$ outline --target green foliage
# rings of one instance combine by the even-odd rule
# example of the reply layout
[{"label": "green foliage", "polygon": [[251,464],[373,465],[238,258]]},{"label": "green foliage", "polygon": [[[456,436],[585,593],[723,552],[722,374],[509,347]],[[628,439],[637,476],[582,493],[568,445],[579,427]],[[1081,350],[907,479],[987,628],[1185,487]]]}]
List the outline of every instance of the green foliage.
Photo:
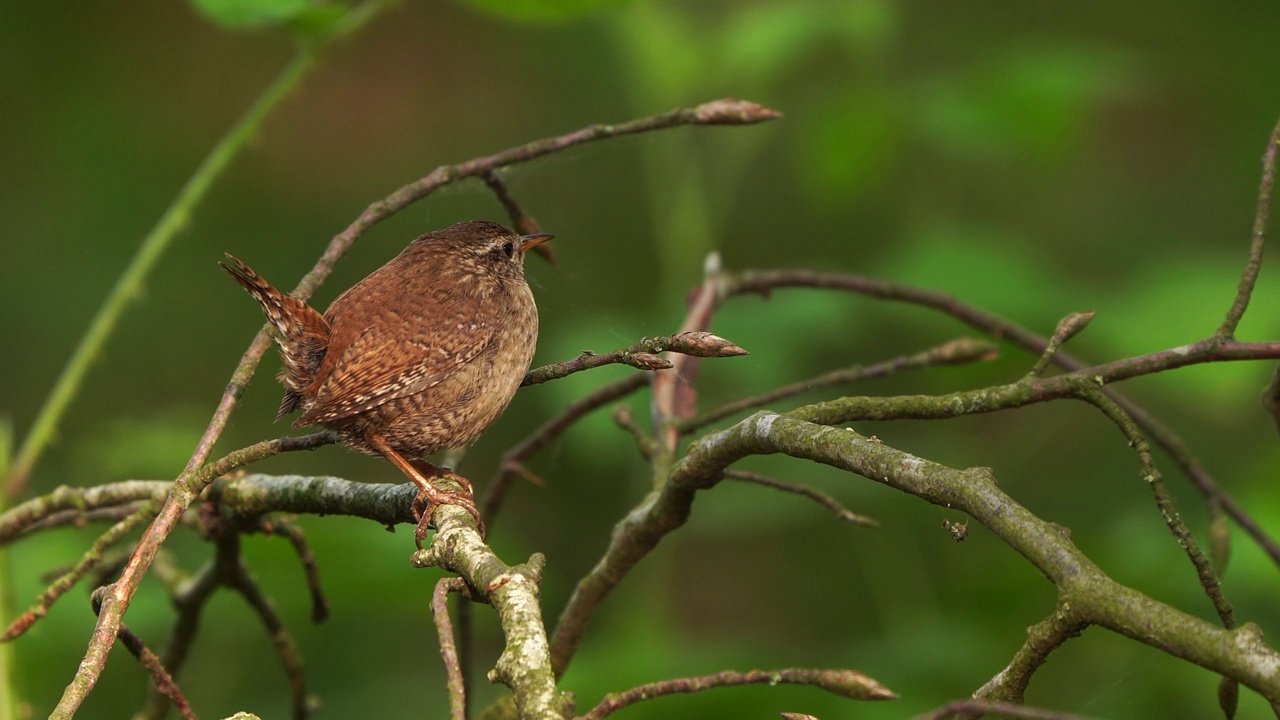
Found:
[{"label": "green foliage", "polygon": [[461,4],[505,20],[526,23],[552,23],[565,22],[598,12],[607,7],[621,4],[619,0],[459,0]]},{"label": "green foliage", "polygon": [[202,424],[208,420],[195,408],[170,408],[151,416],[138,418],[125,416],[106,419],[103,429],[75,447],[73,464],[76,476],[99,482],[104,478],[166,479],[175,477],[182,468],[195,445],[199,441]]},{"label": "green foliage", "polygon": [[[1015,319],[1020,323],[1048,335],[1062,316],[1083,309],[1069,305],[1072,293],[1052,267],[1045,264],[1043,254],[1037,254],[1034,239],[1013,237],[999,230],[963,225],[950,226],[938,224],[919,228],[906,242],[896,245],[886,257],[880,271],[887,278],[920,287],[955,294],[963,303]],[[1000,278],[1000,282],[975,282],[976,278]]]},{"label": "green foliage", "polygon": [[[285,102],[198,210],[91,371],[31,489],[136,477],[172,477],[189,453],[246,339],[247,311],[214,263],[235,242],[251,243],[297,274],[372,199],[439,164],[488,153],[535,137],[735,94],[782,110],[785,120],[754,128],[680,130],[572,152],[513,172],[513,192],[558,240],[563,265],[539,270],[539,297],[574,298],[543,314],[540,362],[673,331],[707,250],[718,248],[738,266],[809,267],[879,276],[940,290],[1047,334],[1064,313],[1095,308],[1099,318],[1066,349],[1098,362],[1188,342],[1211,332],[1231,299],[1252,212],[1258,154],[1277,107],[1267,85],[1280,53],[1261,11],[1164,13],[1161,33],[1150,32],[1151,7],[1116,4],[1050,20],[1038,11],[980,14],[961,4],[933,4],[927,13],[892,0],[734,2],[466,0],[456,4],[406,3]],[[980,526],[958,545],[937,526],[950,514],[862,479],[773,457],[752,459],[752,469],[817,486],[885,524],[874,532],[840,525],[811,502],[728,481],[698,500],[691,520],[609,598],[567,679],[588,701],[642,681],[773,663],[850,665],[888,682],[905,700],[857,709],[868,718],[904,717],[989,680],[1053,605],[1052,588]],[[0,278],[10,352],[0,357],[0,409],[24,436],[63,360],[137,240],[197,161],[266,80],[269,43],[331,29],[348,6],[302,0],[192,0],[207,25],[172,12],[167,24],[143,25],[104,6],[14,5],[14,39],[4,48],[6,93],[21,109],[0,121],[13,183],[1,201],[14,231]],[[1203,614],[1204,600],[1150,502],[1128,447],[1087,407],[1061,404],[941,423],[859,424],[919,456],[995,467],[1002,488],[1064,527],[1108,569],[1155,596]],[[437,576],[405,571],[409,536],[333,517],[306,519],[335,611],[329,625],[311,629],[296,562],[282,540],[246,539],[246,555],[300,641],[317,695],[340,716],[409,714],[441,699],[439,659],[416,641],[391,654],[405,628],[423,628],[426,595]],[[923,310],[812,290],[728,303],[714,329],[752,351],[751,357],[704,362],[697,387],[704,407],[857,362],[872,362],[959,335],[957,324]],[[608,540],[608,527],[648,489],[643,464],[603,409],[530,463],[548,487],[518,483],[492,539],[507,558],[548,550],[544,595],[548,625]],[[1183,433],[1209,469],[1264,528],[1280,528],[1274,429],[1255,399],[1270,367],[1223,363],[1124,384],[1124,389]],[[1033,686],[1030,702],[1103,717],[1211,716],[1217,679],[1123,638],[1092,631],[1064,648]],[[92,622],[78,590],[15,648],[33,706],[44,711],[66,684]],[[191,690],[248,702],[265,717],[285,714],[282,691],[245,666],[211,691],[197,681],[264,639],[238,601],[223,597],[234,631],[202,635]],[[481,491],[500,451],[590,389],[630,371],[619,367],[527,390],[463,463]],[[1274,565],[1235,527],[1227,590],[1240,615],[1275,635]],[[631,712],[671,718],[746,715],[783,696],[823,717],[853,713],[846,705],[763,688],[726,690]],[[1033,360],[1012,352],[995,368],[932,371],[850,389],[852,393],[942,392],[1024,372]],[[36,572],[75,560],[91,533],[69,529],[30,541],[14,554],[20,604],[41,591]],[[332,448],[275,459],[254,470],[399,481],[385,463]],[[218,452],[290,430],[269,420],[277,390],[266,363]],[[459,186],[399,216],[396,228],[426,229],[478,207],[502,217],[483,190]],[[1276,284],[1268,269],[1239,335],[1253,340],[1275,336]],[[162,644],[173,614],[151,580],[128,620]],[[137,683],[104,680],[94,695],[102,708],[134,707],[145,678],[125,660],[113,659],[108,673],[137,673]],[[1157,460],[1195,533],[1210,528],[1199,498],[1162,454]],[[372,267],[406,238],[381,228],[358,247],[352,261]],[[171,547],[188,570],[208,559],[208,548],[183,531]],[[497,657],[497,627],[480,607],[479,669]],[[349,636],[372,661],[357,667],[326,648]],[[1267,714],[1255,693],[1242,694],[1240,717]],[[643,425],[648,397],[630,399]],[[293,32],[227,37],[223,30]],[[479,703],[499,693],[478,682]]]},{"label": "green foliage", "polygon": [[1132,62],[1123,54],[1107,48],[1088,45],[1035,46],[1014,47],[985,62],[952,75],[940,75],[923,86],[916,111],[911,115],[924,135],[947,151],[966,157],[1009,156],[1045,161],[1063,159],[1080,142],[1090,114],[1102,102],[1132,92],[1137,79]]},{"label": "green foliage", "polygon": [[318,33],[329,27],[346,13],[346,8],[340,4],[315,0],[189,0],[206,19],[225,28],[233,30],[255,30],[278,27],[287,27],[308,33]]},{"label": "green foliage", "polygon": [[796,157],[796,165],[805,183],[805,190],[811,201],[831,207],[843,207],[851,200],[885,185],[891,178],[903,138],[899,115],[891,99],[873,91],[856,97],[832,100],[811,116],[799,120],[805,127]]}]

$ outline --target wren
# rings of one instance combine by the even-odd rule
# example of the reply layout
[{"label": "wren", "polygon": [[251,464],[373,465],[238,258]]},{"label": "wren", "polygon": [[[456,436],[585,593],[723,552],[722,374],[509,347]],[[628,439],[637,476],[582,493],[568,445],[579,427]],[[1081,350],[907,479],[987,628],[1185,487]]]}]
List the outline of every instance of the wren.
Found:
[{"label": "wren", "polygon": [[[465,478],[421,460],[422,456],[471,443],[502,414],[521,384],[533,358],[538,330],[538,313],[523,271],[524,252],[552,238],[549,234],[518,235],[498,223],[472,220],[417,237],[396,257],[337,297],[323,315],[301,300],[278,290],[245,264],[228,253],[229,264],[220,265],[258,301],[272,328],[284,364],[278,378],[286,390],[275,419],[302,410],[293,427],[318,425],[334,432],[345,446],[359,453],[385,456],[419,487],[412,510],[419,523],[414,537],[420,548],[436,505],[450,502],[468,509],[484,534],[471,485]],[[431,477],[449,477],[465,489],[451,493],[432,486]]]}]

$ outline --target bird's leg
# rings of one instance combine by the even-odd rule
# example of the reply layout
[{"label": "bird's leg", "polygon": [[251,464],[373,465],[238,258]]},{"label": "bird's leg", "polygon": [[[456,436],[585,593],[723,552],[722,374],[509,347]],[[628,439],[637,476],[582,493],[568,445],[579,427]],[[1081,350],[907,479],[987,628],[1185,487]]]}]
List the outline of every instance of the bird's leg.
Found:
[{"label": "bird's leg", "polygon": [[[418,486],[419,491],[413,503],[413,513],[418,522],[415,534],[415,542],[420,550],[427,535],[434,509],[443,504],[455,504],[467,510],[476,521],[481,536],[485,537],[486,529],[477,508],[472,485],[468,480],[449,470],[443,469],[420,460],[410,461],[390,446],[381,436],[370,434],[366,438],[370,445],[389,460]],[[449,478],[463,487],[462,491],[446,491],[437,488],[429,481],[433,478]]]}]

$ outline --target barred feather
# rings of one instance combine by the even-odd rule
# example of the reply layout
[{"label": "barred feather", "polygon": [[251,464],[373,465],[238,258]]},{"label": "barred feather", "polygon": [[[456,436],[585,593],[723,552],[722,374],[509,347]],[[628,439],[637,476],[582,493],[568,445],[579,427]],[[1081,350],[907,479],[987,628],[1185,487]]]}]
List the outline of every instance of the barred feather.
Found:
[{"label": "barred feather", "polygon": [[278,378],[287,390],[276,416],[277,420],[299,408],[304,390],[313,382],[329,345],[330,333],[329,325],[322,315],[302,301],[277,289],[239,259],[227,253],[230,264],[220,263],[221,267],[247,291],[260,305],[267,320],[271,324],[284,366]]}]

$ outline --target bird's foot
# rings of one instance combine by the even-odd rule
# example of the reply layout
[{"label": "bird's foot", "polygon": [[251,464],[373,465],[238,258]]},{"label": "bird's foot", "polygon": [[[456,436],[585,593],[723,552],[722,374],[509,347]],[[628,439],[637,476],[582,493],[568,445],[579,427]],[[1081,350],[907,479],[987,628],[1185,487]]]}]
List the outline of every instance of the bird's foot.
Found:
[{"label": "bird's foot", "polygon": [[443,478],[455,482],[461,486],[463,490],[455,491],[440,490],[429,481],[424,484],[420,484],[419,491],[413,502],[412,511],[418,523],[415,533],[415,543],[420,550],[430,530],[432,515],[438,506],[446,504],[457,505],[468,511],[474,518],[482,538],[486,537],[486,528],[478,510],[472,485],[467,479],[449,470],[437,467],[421,461],[412,461],[415,467],[423,472],[424,478]]}]

